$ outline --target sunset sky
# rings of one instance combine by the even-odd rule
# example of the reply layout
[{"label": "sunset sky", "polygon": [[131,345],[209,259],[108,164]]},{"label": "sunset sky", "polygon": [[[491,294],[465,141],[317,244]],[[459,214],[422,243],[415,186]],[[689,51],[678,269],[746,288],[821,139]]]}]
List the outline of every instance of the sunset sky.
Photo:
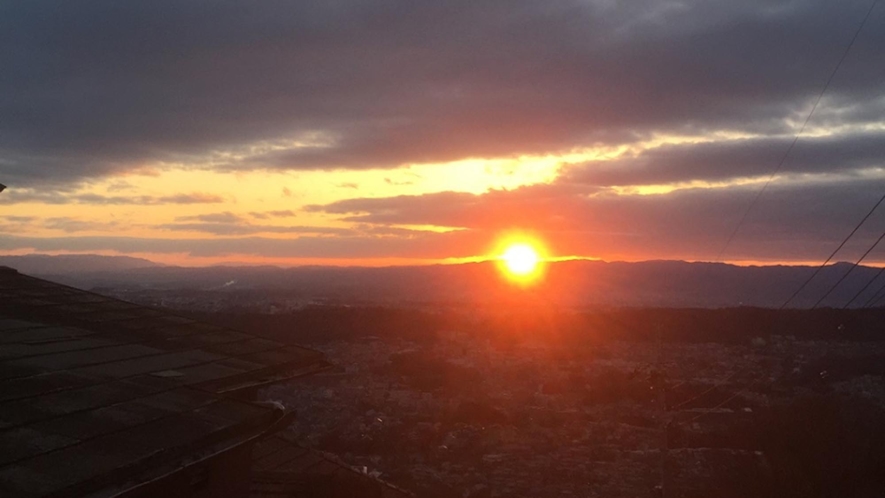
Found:
[{"label": "sunset sky", "polygon": [[[871,5],[869,1],[452,1],[243,1],[55,2],[31,0],[0,4],[0,184],[0,252],[125,254],[181,265],[233,263],[389,265],[469,260],[489,256],[507,234],[526,233],[542,241],[550,256],[632,260],[664,259],[715,260],[747,207],[777,165]],[[721,258],[738,263],[821,262],[885,191],[885,5],[874,10],[796,146]],[[885,230],[885,213],[877,213],[837,259],[853,259]]]}]

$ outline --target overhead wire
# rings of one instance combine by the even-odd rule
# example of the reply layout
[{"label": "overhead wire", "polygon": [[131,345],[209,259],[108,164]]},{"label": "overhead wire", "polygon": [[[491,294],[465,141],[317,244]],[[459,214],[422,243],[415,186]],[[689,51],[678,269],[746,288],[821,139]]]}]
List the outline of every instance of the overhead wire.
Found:
[{"label": "overhead wire", "polygon": [[[877,306],[882,303],[885,298],[885,293],[882,293],[880,296],[876,297],[876,299],[868,305],[865,305],[865,308],[871,308]],[[885,287],[882,288],[885,289]]]},{"label": "overhead wire", "polygon": [[861,257],[856,260],[848,271],[834,284],[830,288],[812,307],[812,309],[816,308],[840,285],[878,245],[885,237],[885,231],[878,238],[864,253]]},{"label": "overhead wire", "polygon": [[[885,266],[883,266],[854,296],[841,308],[846,309],[866,291],[881,275],[885,270]],[[878,291],[872,295],[874,295],[880,291]],[[881,287],[885,289],[885,286]]]},{"label": "overhead wire", "polygon": [[694,422],[707,415],[724,406],[733,400],[741,396],[745,393],[749,391],[749,389],[755,385],[755,383],[743,388],[712,407],[707,412],[703,412],[688,420],[688,424]]},{"label": "overhead wire", "polygon": [[794,299],[798,296],[801,292],[835,256],[855,234],[867,220],[885,200],[885,194],[878,200],[878,201],[855,226],[851,232],[846,236],[838,246],[827,258],[799,287],[779,308],[782,310]]},{"label": "overhead wire", "polygon": [[[884,231],[874,243],[830,289],[812,308],[816,308],[842,282],[866,257],[885,237]],[[696,400],[702,398],[711,392],[717,389],[739,374],[749,369],[745,367],[734,372],[717,382],[712,386],[699,394],[675,406],[674,410],[687,405]],[[752,385],[746,387],[714,406],[711,410],[720,408],[732,400],[747,392]],[[865,289],[885,271],[884,266],[852,299],[845,307],[855,300]],[[703,413],[689,420],[690,423],[707,414]],[[885,284],[879,291],[885,290]],[[880,297],[885,299],[885,293]]]},{"label": "overhead wire", "polygon": [[[812,308],[813,310],[830,295],[860,264],[878,245],[885,237],[884,231],[877,239],[839,280],[834,284],[830,288],[817,302]],[[749,369],[746,367],[730,374],[706,390],[674,407],[676,409],[689,404],[694,401],[701,398],[720,387],[737,375]],[[752,387],[757,383],[745,387],[714,406],[709,410],[714,411],[747,392]],[[854,295],[850,301],[843,306],[843,310],[856,300],[882,273],[885,273],[885,267],[882,267],[868,283]],[[885,283],[872,298],[865,303],[865,307],[874,299],[880,300],[885,298]],[[689,423],[693,422],[706,415],[708,411],[688,420]],[[881,199],[876,207],[883,201]],[[869,218],[869,213],[864,219]],[[845,241],[840,246],[844,245]],[[881,296],[876,297],[881,293]]]},{"label": "overhead wire", "polygon": [[877,291],[868,299],[864,303],[861,308],[865,309],[871,307],[875,303],[876,303],[883,297],[885,297],[885,283],[883,283]]},{"label": "overhead wire", "polygon": [[746,208],[734,229],[728,237],[724,245],[716,257],[716,262],[720,261],[723,255],[745,222],[749,214],[782,168],[808,124],[835,76],[843,64],[879,0],[874,0],[851,39],[818,95],[811,109],[800,128],[787,148],[771,174]]},{"label": "overhead wire", "polygon": [[739,373],[739,371],[735,371],[730,374],[717,382],[707,389],[687,400],[683,401],[671,408],[671,411],[676,410],[688,405],[693,402],[704,397],[708,394],[717,389],[726,383]]},{"label": "overhead wire", "polygon": [[[847,272],[834,284],[830,288],[815,304],[812,309],[816,308],[822,302],[842,283],[879,244],[885,237],[884,231],[875,242],[858,258]],[[687,405],[696,400],[700,399],[719,388],[739,374],[749,369],[748,366],[733,372],[714,384],[709,388],[697,395],[676,405],[673,409],[677,409]],[[846,308],[856,299],[883,273],[885,273],[885,267],[881,267],[876,274],[842,309]],[[722,401],[710,409],[715,410],[747,392],[753,386],[747,386]],[[882,293],[876,302],[885,297],[885,283],[876,294]],[[687,422],[694,422],[708,413],[702,413],[692,418]],[[866,307],[876,297],[875,295],[863,305]]]},{"label": "overhead wire", "polygon": [[655,377],[661,382],[656,386],[651,387],[659,388],[656,394],[660,404],[659,408],[661,416],[660,424],[662,429],[660,455],[661,455],[659,472],[660,486],[660,498],[666,498],[668,485],[667,472],[667,461],[669,454],[669,430],[670,422],[667,415],[666,380],[663,374],[663,346],[662,331],[660,326],[657,331],[657,340],[656,369],[658,375]]},{"label": "overhead wire", "polygon": [[[834,68],[827,79],[799,130],[772,172],[746,208],[734,229],[728,237],[724,245],[716,257],[716,261],[720,261],[723,255],[745,223],[749,214],[782,168],[791,153],[836,75],[843,64],[875,8],[880,0],[873,0],[870,6]],[[867,220],[885,199],[884,194],[874,206],[830,255],[825,262],[816,269],[813,273],[779,309],[785,308],[832,259],[839,251]],[[699,394],[677,405],[672,409],[678,409],[704,397],[720,387],[739,374],[749,368],[745,367],[730,374]],[[753,385],[744,388],[714,406],[713,410],[721,407],[741,395]],[[850,273],[885,236],[884,232],[873,246],[858,260],[849,272]],[[695,421],[708,414],[706,411],[688,421]],[[832,288],[815,306],[828,296]],[[847,276],[843,276],[838,285]]]}]

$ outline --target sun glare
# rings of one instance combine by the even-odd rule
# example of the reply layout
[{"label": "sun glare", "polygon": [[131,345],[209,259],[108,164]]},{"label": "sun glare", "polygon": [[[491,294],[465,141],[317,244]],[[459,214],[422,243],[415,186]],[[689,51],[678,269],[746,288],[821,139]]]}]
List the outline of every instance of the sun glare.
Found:
[{"label": "sun glare", "polygon": [[532,272],[537,266],[539,259],[537,252],[530,246],[526,244],[514,244],[509,247],[502,256],[508,271],[516,275],[526,275]]},{"label": "sun glare", "polygon": [[537,280],[542,275],[543,253],[538,244],[521,237],[515,240],[511,239],[502,241],[497,258],[499,267],[504,275],[510,280],[521,285],[530,284]]}]

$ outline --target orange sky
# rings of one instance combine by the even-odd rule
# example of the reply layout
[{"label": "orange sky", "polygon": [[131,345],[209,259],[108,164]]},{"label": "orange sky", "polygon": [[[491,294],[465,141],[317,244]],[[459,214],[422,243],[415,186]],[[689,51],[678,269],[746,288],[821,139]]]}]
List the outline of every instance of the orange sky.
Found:
[{"label": "orange sky", "polygon": [[[874,11],[860,34],[852,39],[866,6],[801,1],[770,8],[751,2],[643,2],[514,2],[505,6],[468,2],[456,8],[420,3],[374,5],[229,3],[206,12],[201,4],[153,2],[126,8],[60,3],[50,10],[25,1],[7,9],[0,23],[9,50],[0,55],[6,77],[0,79],[0,181],[10,187],[0,195],[0,254],[83,253],[138,256],[169,264],[390,265],[469,261],[497,256],[507,235],[522,230],[543,243],[550,257],[637,261],[659,259],[765,264],[822,261],[881,195],[885,179],[885,87],[879,67],[885,39],[885,8]],[[854,260],[885,230],[885,214],[877,212],[835,259]],[[816,99],[838,61],[840,68],[817,106]],[[195,27],[194,18],[218,21]],[[876,251],[867,262],[884,260]]]},{"label": "orange sky", "polygon": [[[74,189],[57,194],[61,200],[39,196],[39,189],[10,189],[4,195],[16,202],[0,206],[5,221],[0,227],[5,234],[39,242],[6,249],[6,254],[26,254],[34,251],[52,254],[83,253],[136,256],[167,264],[198,266],[218,264],[339,265],[373,266],[464,262],[497,257],[504,249],[504,241],[534,240],[544,245],[549,258],[584,258],[631,261],[657,259],[713,260],[730,224],[722,223],[718,235],[707,238],[699,251],[681,246],[675,241],[651,240],[655,227],[643,226],[635,233],[621,220],[590,221],[592,231],[581,231],[580,200],[595,199],[602,203],[632,202],[740,188],[755,190],[762,180],[743,179],[721,182],[699,182],[628,186],[576,195],[561,186],[569,165],[591,161],[615,161],[649,150],[686,143],[687,137],[670,137],[632,148],[571,151],[567,154],[533,157],[474,159],[445,164],[418,164],[396,169],[350,171],[344,170],[303,172],[269,171],[226,172],[199,165],[156,165],[82,183]],[[722,260],[739,264],[814,263],[812,258],[757,254],[751,249],[743,254],[729,254]],[[453,204],[445,200],[433,201],[435,196],[456,196],[463,209],[450,218],[438,219],[430,209]],[[340,212],[327,207],[355,200],[365,203],[380,202],[382,207]],[[415,199],[393,209],[383,206],[392,199]],[[403,221],[371,219],[386,214],[403,217]],[[433,202],[429,209],[420,204],[425,198]],[[525,192],[542,192],[523,200]],[[642,215],[625,211],[625,218]]]}]

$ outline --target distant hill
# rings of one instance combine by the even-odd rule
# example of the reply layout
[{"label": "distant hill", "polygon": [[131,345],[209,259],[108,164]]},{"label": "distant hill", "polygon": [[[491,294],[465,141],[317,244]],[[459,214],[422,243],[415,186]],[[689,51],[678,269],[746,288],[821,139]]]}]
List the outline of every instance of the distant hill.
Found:
[{"label": "distant hill", "polygon": [[53,255],[31,254],[33,255],[9,256],[0,255],[0,266],[6,266],[14,268],[22,273],[34,275],[59,275],[126,270],[141,268],[158,267],[159,265],[146,259],[123,256],[83,255]]},{"label": "distant hill", "polygon": [[[282,295],[347,303],[402,304],[474,304],[480,306],[503,302],[525,302],[538,305],[645,307],[722,307],[745,306],[778,307],[813,273],[814,266],[757,266],[745,267],[719,263],[691,263],[679,261],[612,262],[576,260],[550,264],[545,278],[537,285],[524,289],[517,288],[504,281],[493,263],[373,268],[353,267],[227,267],[189,268],[157,265],[141,259],[79,256],[46,258],[25,257],[33,266],[23,266],[0,256],[0,264],[19,268],[24,273],[53,275],[55,280],[82,288],[247,293],[259,291],[270,297]],[[790,306],[802,307],[813,305],[852,265],[839,263],[825,268]],[[878,268],[858,267],[822,305],[840,307],[879,272]],[[874,283],[857,301],[861,304],[880,288]]]}]

